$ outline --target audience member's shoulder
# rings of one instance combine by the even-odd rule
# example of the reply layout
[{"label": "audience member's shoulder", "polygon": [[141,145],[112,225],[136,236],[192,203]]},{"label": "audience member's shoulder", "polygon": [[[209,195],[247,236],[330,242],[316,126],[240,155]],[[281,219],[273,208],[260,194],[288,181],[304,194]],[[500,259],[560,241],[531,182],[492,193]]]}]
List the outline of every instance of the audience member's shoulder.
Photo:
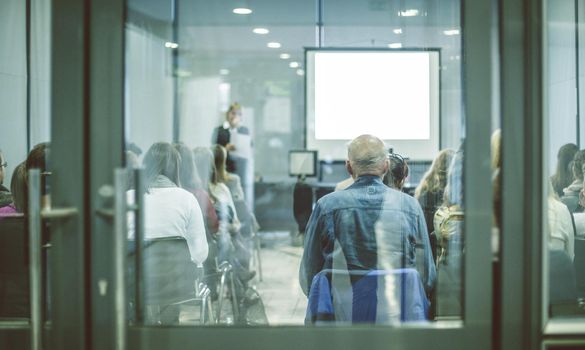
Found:
[{"label": "audience member's shoulder", "polygon": [[241,182],[239,174],[231,173],[232,172],[228,173],[228,181],[237,182]]},{"label": "audience member's shoulder", "polygon": [[182,188],[178,187],[170,187],[166,188],[162,188],[156,189],[154,190],[159,191],[168,195],[181,201],[191,202],[194,198],[194,194]]}]

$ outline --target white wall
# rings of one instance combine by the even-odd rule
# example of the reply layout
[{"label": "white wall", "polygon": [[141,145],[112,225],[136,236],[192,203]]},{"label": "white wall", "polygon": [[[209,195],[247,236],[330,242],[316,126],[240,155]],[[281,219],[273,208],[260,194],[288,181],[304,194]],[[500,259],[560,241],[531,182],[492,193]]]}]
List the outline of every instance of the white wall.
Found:
[{"label": "white wall", "polygon": [[125,92],[126,138],[127,142],[135,142],[145,153],[154,142],[163,141],[172,142],[173,116],[173,82],[171,69],[172,63],[171,50],[164,46],[165,40],[141,28],[131,25],[126,26],[126,82]]},{"label": "white wall", "polygon": [[210,147],[213,129],[222,123],[224,119],[220,112],[221,108],[221,99],[220,88],[221,80],[219,76],[208,76],[184,80],[181,87],[180,110],[180,132],[179,139],[190,147]]},{"label": "white wall", "polygon": [[0,5],[0,49],[0,87],[0,146],[9,165],[4,183],[8,188],[13,169],[16,165],[25,159],[27,153],[26,112],[26,82],[27,78],[26,65],[26,35],[25,2],[21,0],[1,0]]}]

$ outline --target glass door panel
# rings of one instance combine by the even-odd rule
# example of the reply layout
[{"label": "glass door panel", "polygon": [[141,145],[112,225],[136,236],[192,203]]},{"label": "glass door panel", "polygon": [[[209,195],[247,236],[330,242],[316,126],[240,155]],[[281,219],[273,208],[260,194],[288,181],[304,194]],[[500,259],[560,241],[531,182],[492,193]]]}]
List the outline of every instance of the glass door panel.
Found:
[{"label": "glass door panel", "polygon": [[[29,224],[29,193],[28,174],[31,169],[40,169],[42,185],[38,188],[44,199],[36,204],[37,209],[50,207],[50,173],[48,154],[50,135],[50,27],[51,11],[45,2],[33,0],[25,2],[17,1],[5,1],[0,6],[3,36],[0,40],[4,49],[0,55],[0,100],[3,106],[0,112],[0,120],[3,126],[0,132],[0,207],[0,232],[2,243],[3,270],[0,279],[1,300],[0,313],[0,331],[2,335],[2,343],[9,347],[29,346],[31,318],[36,324],[47,326],[50,330],[51,308],[52,303],[50,290],[51,280],[49,271],[51,244],[50,224],[45,220],[42,225],[37,244],[31,246]],[[33,269],[30,260],[33,251],[41,258]],[[35,331],[40,334],[41,326]]]},{"label": "glass door panel", "polygon": [[[128,218],[129,273],[128,295],[138,295],[130,303],[129,345],[133,348],[173,347],[190,338],[225,345],[234,342],[252,345],[254,337],[272,335],[266,346],[274,346],[278,338],[293,340],[297,331],[304,333],[306,345],[317,346],[313,330],[301,326],[315,323],[331,327],[324,330],[327,339],[350,339],[364,331],[363,326],[350,326],[358,322],[362,304],[352,302],[359,281],[372,280],[389,291],[380,298],[397,309],[380,324],[403,327],[376,328],[374,344],[381,345],[386,337],[403,337],[398,346],[407,344],[406,339],[421,334],[419,345],[431,339],[423,335],[445,337],[473,331],[489,344],[490,326],[474,328],[477,320],[490,320],[490,303],[478,302],[491,287],[490,220],[492,210],[489,142],[491,123],[491,51],[465,38],[472,35],[490,40],[490,2],[470,4],[464,15],[458,0],[435,6],[420,2],[407,6],[382,2],[333,3],[328,1],[223,3],[177,0],[157,3],[135,0],[128,2],[125,30],[125,124],[126,166],[143,168],[143,179],[127,192],[132,206],[143,198],[144,206]],[[411,203],[419,222],[409,248],[398,248],[403,259],[393,260],[380,254],[378,262],[357,273],[346,265],[356,256],[347,253],[364,242],[347,245],[344,239],[330,240],[332,251],[316,249],[316,255],[337,254],[343,264],[331,260],[311,266],[315,273],[305,273],[310,262],[309,247],[318,247],[317,212],[337,183],[350,178],[344,166],[346,143],[369,123],[372,134],[386,135],[389,161],[394,166],[409,165],[410,176],[396,181],[403,194],[395,193]],[[348,133],[340,124],[355,124],[352,136],[321,137],[315,127],[325,115],[315,114],[311,99],[321,98],[319,60],[320,53],[342,53],[352,60],[354,53],[384,60],[410,56],[421,61],[427,72],[421,79],[429,89],[415,101],[428,105],[427,115],[413,130],[431,130],[421,140],[398,131],[410,114],[395,116],[400,99],[370,113],[356,111],[345,121],[343,105],[355,105],[352,97],[330,105],[336,118],[329,130]],[[365,84],[363,76],[381,75],[374,105],[391,96],[385,90],[403,93],[409,74],[399,70],[392,75],[365,73],[368,64],[352,64],[353,72],[336,71],[333,86]],[[412,328],[405,322],[404,297],[415,292],[390,293],[410,278],[401,268],[413,272],[412,287],[419,286],[422,328]],[[325,313],[313,310],[306,294],[319,271],[335,301]],[[391,237],[390,218],[381,218],[377,229]],[[295,157],[313,157],[302,173],[295,166]],[[464,348],[469,338],[462,337],[456,347]],[[260,326],[239,331],[229,326]],[[432,191],[423,184],[437,178]],[[463,185],[484,189],[467,193]],[[465,227],[473,227],[474,235],[467,237]],[[377,323],[371,316],[366,323]]]}]

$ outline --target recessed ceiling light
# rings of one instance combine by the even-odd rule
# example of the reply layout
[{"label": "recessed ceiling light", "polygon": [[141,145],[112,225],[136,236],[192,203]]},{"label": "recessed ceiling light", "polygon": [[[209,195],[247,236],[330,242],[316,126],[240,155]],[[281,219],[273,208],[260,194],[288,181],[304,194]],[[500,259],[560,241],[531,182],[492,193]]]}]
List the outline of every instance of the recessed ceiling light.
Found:
[{"label": "recessed ceiling light", "polygon": [[289,59],[290,59],[290,54],[285,53],[281,53],[279,57],[284,60]]},{"label": "recessed ceiling light", "polygon": [[233,11],[234,14],[245,15],[251,14],[253,11],[251,9],[247,8],[234,8]]},{"label": "recessed ceiling light", "polygon": [[391,43],[387,45],[389,46],[387,47],[392,48],[402,48],[402,44],[400,43]]},{"label": "recessed ceiling light", "polygon": [[300,76],[303,76],[305,73],[303,69],[297,69],[296,74]]},{"label": "recessed ceiling light", "polygon": [[227,69],[220,69],[219,72],[220,75],[227,75],[231,72]]},{"label": "recessed ceiling light", "polygon": [[402,34],[402,30],[401,28],[397,28],[393,30],[393,33],[398,34]]},{"label": "recessed ceiling light", "polygon": [[262,28],[258,27],[260,28],[255,28],[253,29],[253,33],[262,35],[267,34],[270,32],[267,28]]},{"label": "recessed ceiling light", "polygon": [[294,61],[292,62],[290,62],[289,65],[290,68],[298,68],[300,66],[298,62]]},{"label": "recessed ceiling light", "polygon": [[449,30],[444,30],[443,33],[448,36],[450,36],[459,35],[460,33],[461,32],[457,29],[451,29]]},{"label": "recessed ceiling light", "polygon": [[165,47],[169,48],[174,49],[178,48],[180,46],[176,43],[172,42],[165,42]]},{"label": "recessed ceiling light", "polygon": [[281,44],[277,42],[269,42],[267,45],[267,47],[272,48],[280,48],[281,46]]},{"label": "recessed ceiling light", "polygon": [[408,10],[401,11],[397,14],[400,16],[405,17],[411,17],[416,16],[420,13],[419,12],[417,9],[406,9]]}]

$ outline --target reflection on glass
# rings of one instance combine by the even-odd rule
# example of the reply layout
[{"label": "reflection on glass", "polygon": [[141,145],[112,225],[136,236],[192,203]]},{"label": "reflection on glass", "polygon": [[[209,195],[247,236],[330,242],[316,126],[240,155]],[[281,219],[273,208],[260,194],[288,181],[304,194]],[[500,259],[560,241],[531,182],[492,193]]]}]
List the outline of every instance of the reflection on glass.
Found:
[{"label": "reflection on glass", "polygon": [[[0,44],[3,48],[0,58],[0,100],[3,101],[0,111],[0,121],[2,125],[0,129],[0,232],[1,248],[0,257],[2,265],[0,275],[0,320],[5,321],[30,318],[29,263],[29,245],[27,225],[28,195],[27,173],[30,169],[37,168],[41,169],[43,207],[49,207],[49,185],[48,146],[46,142],[50,141],[50,31],[50,4],[43,1],[33,0],[28,3],[16,0],[7,0],[0,3],[0,31],[5,34],[0,39]],[[42,307],[45,321],[50,315],[48,263],[50,236],[47,223],[42,228]]]},{"label": "reflection on glass", "polygon": [[[313,0],[290,1],[250,4],[250,15],[236,15],[228,3],[202,1],[177,1],[179,11],[173,15],[172,1],[160,2],[133,0],[128,2],[128,21],[126,25],[126,146],[128,166],[145,168],[145,188],[149,188],[150,150],[158,144],[173,145],[179,156],[176,162],[159,161],[159,168],[171,167],[179,176],[162,175],[152,193],[145,192],[144,228],[130,215],[130,248],[142,243],[142,305],[131,299],[133,311],[142,310],[140,317],[147,324],[300,325],[324,318],[328,321],[397,324],[403,321],[429,321],[461,316],[462,305],[463,219],[462,152],[463,128],[460,47],[458,0],[442,6],[419,9],[426,16],[412,16],[407,23],[398,13],[408,10],[390,3],[373,6],[364,0],[350,4],[325,1],[323,37],[315,35],[316,6]],[[333,110],[351,112],[345,120],[355,131],[339,130],[337,116],[329,116],[325,132],[339,131],[344,137],[328,149],[315,147],[317,161],[311,174],[292,174],[288,161],[290,150],[305,150],[312,125],[306,117],[306,79],[316,76],[305,59],[305,47],[386,50],[391,42],[413,51],[431,52],[423,58],[429,87],[419,98],[435,110],[418,134],[430,146],[420,153],[396,129],[408,115],[408,109],[398,114],[388,99],[387,83],[378,84],[374,115],[362,115],[367,108],[338,97]],[[352,179],[345,166],[347,141],[358,136],[366,119],[379,135],[398,135],[397,140],[385,140],[383,161],[391,167],[387,177],[375,179],[374,194],[362,194],[376,197],[375,209],[365,207],[338,214],[341,221],[368,217],[361,240],[349,235],[352,225],[340,225],[348,235],[331,236],[326,247],[315,237],[326,234],[314,228],[324,210],[338,197],[351,201],[362,197],[348,189],[327,197],[336,188],[357,186],[365,179]],[[332,305],[328,315],[322,315],[311,298],[312,284],[329,285],[329,294],[342,293],[346,301]],[[172,191],[189,202],[201,215],[181,216],[174,200],[168,204],[156,192]],[[182,277],[174,284],[158,278],[174,275],[159,269],[162,265],[176,266]],[[196,241],[189,233],[186,217],[196,217],[199,222]],[[206,246],[207,258],[192,255]],[[299,267],[308,265],[310,272],[299,274]],[[129,284],[129,294],[135,294],[135,281]],[[129,262],[136,260],[136,251],[131,249]],[[374,296],[384,303],[371,304]],[[363,300],[352,302],[363,291]],[[186,280],[192,288],[181,287]],[[335,84],[347,83],[341,78]]]}]

